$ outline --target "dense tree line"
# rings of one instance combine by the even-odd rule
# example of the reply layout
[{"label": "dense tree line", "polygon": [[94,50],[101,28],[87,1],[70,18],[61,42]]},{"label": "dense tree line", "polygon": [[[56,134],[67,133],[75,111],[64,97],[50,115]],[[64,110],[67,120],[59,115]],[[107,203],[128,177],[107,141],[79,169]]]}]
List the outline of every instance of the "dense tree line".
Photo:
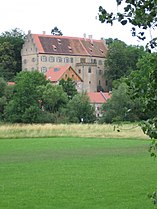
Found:
[{"label": "dense tree line", "polygon": [[73,122],[78,123],[82,122],[82,118],[84,123],[91,123],[95,121],[95,115],[93,107],[90,104],[89,99],[86,93],[78,94],[76,90],[75,86],[71,78],[66,81],[60,81],[60,85],[53,85],[45,79],[45,75],[36,71],[30,72],[23,71],[17,74],[15,78],[15,85],[10,86],[5,82],[3,78],[0,78],[0,120],[2,121],[14,123],[66,123]]},{"label": "dense tree line", "polygon": [[21,71],[22,67],[21,51],[24,40],[25,35],[24,32],[19,29],[15,28],[10,31],[6,31],[1,34],[0,37],[0,77],[2,77],[7,81],[13,81],[17,73]]}]

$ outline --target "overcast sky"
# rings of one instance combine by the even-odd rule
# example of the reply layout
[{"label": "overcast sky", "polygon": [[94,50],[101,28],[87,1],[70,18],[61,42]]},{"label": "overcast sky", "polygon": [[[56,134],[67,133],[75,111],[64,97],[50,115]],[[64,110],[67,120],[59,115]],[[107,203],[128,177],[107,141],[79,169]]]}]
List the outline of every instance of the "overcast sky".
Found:
[{"label": "overcast sky", "polygon": [[63,35],[68,36],[83,37],[84,32],[87,36],[92,34],[94,39],[107,38],[117,38],[129,44],[140,44],[137,39],[132,37],[130,32],[130,28],[119,25],[121,24],[116,24],[112,27],[108,25],[100,23],[96,17],[98,13],[98,9],[100,5],[110,11],[117,11],[116,0],[46,0],[42,1],[38,0],[3,0],[1,3],[0,21],[1,21],[0,33],[11,30],[11,29],[18,28],[22,30],[27,34],[28,30],[32,30],[32,33],[37,33],[41,34],[43,30],[48,34],[50,34],[52,29],[56,26],[62,31]]}]

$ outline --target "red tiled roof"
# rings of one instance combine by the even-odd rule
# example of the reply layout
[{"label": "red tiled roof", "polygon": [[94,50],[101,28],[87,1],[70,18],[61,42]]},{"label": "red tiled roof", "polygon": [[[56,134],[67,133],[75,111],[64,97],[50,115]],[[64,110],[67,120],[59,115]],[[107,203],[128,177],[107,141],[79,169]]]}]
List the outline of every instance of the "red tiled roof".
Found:
[{"label": "red tiled roof", "polygon": [[61,36],[47,35],[41,34],[43,35],[37,34],[32,34],[32,36],[36,45],[38,49],[38,53],[56,54],[73,55],[87,56],[104,57],[106,56],[107,48],[103,40],[99,40],[79,38],[73,37]]},{"label": "red tiled roof", "polygon": [[46,75],[46,79],[52,81],[53,82],[57,82],[66,71],[70,66],[71,65],[66,65],[62,66],[57,66],[48,70],[45,75]]},{"label": "red tiled roof", "polygon": [[107,92],[103,93],[105,92],[90,92],[88,93],[87,93],[89,97],[91,103],[95,103],[100,104],[105,103],[107,100],[108,99],[112,96]]},{"label": "red tiled roof", "polygon": [[8,85],[15,85],[15,82],[7,82]]}]

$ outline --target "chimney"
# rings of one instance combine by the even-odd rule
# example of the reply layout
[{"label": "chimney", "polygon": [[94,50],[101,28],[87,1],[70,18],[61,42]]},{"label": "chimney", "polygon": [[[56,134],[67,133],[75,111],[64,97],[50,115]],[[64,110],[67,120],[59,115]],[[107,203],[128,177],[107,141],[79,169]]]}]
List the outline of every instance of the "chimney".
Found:
[{"label": "chimney", "polygon": [[83,35],[85,42],[86,40],[86,33],[84,33]]},{"label": "chimney", "polygon": [[88,36],[91,42],[92,43],[93,43],[93,39],[92,35],[90,35]]},{"label": "chimney", "polygon": [[46,31],[43,31],[43,35],[46,35]]},{"label": "chimney", "polygon": [[32,34],[31,33],[31,30],[28,30],[28,35]]}]

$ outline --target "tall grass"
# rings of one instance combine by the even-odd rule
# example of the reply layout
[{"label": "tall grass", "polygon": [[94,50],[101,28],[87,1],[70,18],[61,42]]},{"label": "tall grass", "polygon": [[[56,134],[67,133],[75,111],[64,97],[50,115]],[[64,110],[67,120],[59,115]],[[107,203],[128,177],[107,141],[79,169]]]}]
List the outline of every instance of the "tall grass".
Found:
[{"label": "tall grass", "polygon": [[101,125],[95,124],[61,124],[57,125],[51,124],[32,124],[34,125],[28,124],[16,124],[12,125],[8,124],[10,125],[0,125],[0,138],[26,138],[47,137],[62,137],[60,136],[69,137],[88,137],[109,138],[132,138],[145,139],[149,138],[145,135],[144,135],[140,127],[134,124],[124,124],[118,128],[114,125],[109,125],[105,124]]}]

